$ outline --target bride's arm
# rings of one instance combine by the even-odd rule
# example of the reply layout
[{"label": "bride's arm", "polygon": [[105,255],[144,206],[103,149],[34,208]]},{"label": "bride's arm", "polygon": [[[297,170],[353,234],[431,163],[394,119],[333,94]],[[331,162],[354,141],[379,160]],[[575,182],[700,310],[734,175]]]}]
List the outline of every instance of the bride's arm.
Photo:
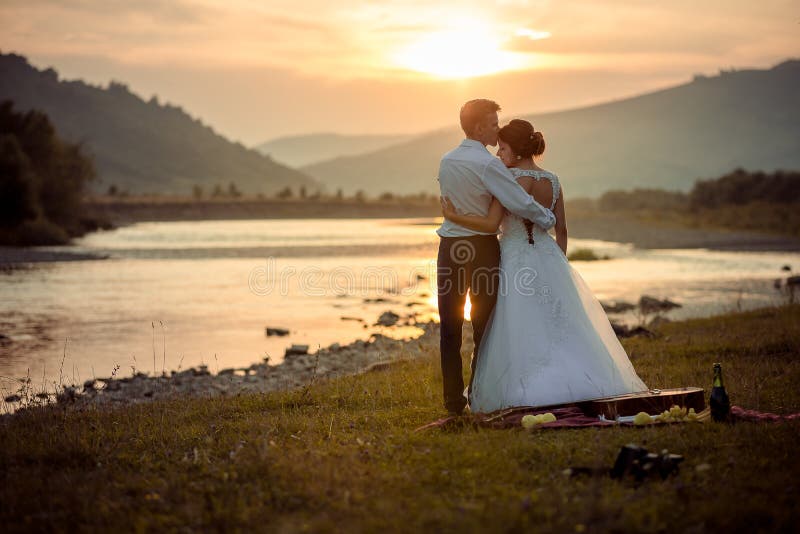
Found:
[{"label": "bride's arm", "polygon": [[564,204],[563,186],[554,208],[554,214],[556,217],[555,231],[556,235],[556,242],[566,256],[567,250],[568,235]]},{"label": "bride's arm", "polygon": [[474,215],[465,215],[457,213],[455,207],[447,197],[441,197],[442,209],[442,213],[445,218],[462,226],[476,231],[489,233],[496,232],[499,226],[505,212],[504,208],[496,198],[494,198],[485,217]]}]

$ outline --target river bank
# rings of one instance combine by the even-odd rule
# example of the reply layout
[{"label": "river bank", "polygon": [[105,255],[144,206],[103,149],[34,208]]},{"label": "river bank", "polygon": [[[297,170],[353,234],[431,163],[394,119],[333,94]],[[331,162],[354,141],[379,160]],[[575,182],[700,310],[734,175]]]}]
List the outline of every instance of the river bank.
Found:
[{"label": "river bank", "polygon": [[441,212],[438,199],[433,198],[411,201],[390,200],[320,199],[268,199],[246,198],[232,199],[224,198],[196,199],[184,197],[91,197],[84,202],[89,217],[105,219],[118,226],[145,221],[243,220],[254,219],[309,219],[372,218],[413,218],[438,216]]},{"label": "river bank", "polygon": [[95,378],[87,380],[82,384],[61,384],[52,391],[24,379],[18,381],[19,389],[4,398],[0,413],[29,408],[37,408],[53,404],[72,409],[84,410],[91,408],[113,407],[182,398],[203,398],[235,396],[245,394],[266,393],[308,386],[318,380],[381,370],[398,360],[431,348],[439,340],[439,325],[433,322],[415,323],[411,313],[403,320],[420,328],[423,333],[417,338],[396,339],[380,334],[372,334],[369,338],[344,345],[336,343],[311,353],[287,354],[281,363],[271,364],[268,358],[244,367],[218,369],[214,373],[205,365],[158,375],[137,371],[132,376]]},{"label": "river bank", "polygon": [[607,241],[633,244],[636,248],[649,249],[704,249],[726,251],[748,251],[759,252],[778,251],[795,252],[800,251],[800,239],[784,235],[717,228],[698,228],[684,226],[672,221],[661,221],[644,220],[631,216],[608,214],[571,214],[567,212],[568,225],[570,237],[582,239],[599,239]]},{"label": "river bank", "polygon": [[[29,374],[14,381],[7,376],[0,391],[0,415],[55,404],[70,408],[110,407],[187,397],[222,397],[253,393],[267,393],[306,386],[321,378],[331,378],[383,369],[398,359],[434,350],[438,346],[440,325],[428,312],[414,309],[421,303],[412,300],[407,303],[408,312],[383,311],[374,323],[360,317],[343,315],[340,321],[357,323],[365,328],[368,337],[345,344],[335,343],[309,352],[309,345],[288,344],[281,361],[272,361],[268,355],[260,361],[238,366],[211,369],[207,363],[183,369],[179,363],[177,369],[150,373],[132,365],[130,373],[121,372],[118,364],[113,368],[111,376],[91,378],[83,381],[73,375],[72,382],[62,376],[49,387],[46,380],[33,382]],[[601,302],[618,337],[625,338],[641,336],[654,337],[658,328],[672,321],[666,315],[683,305],[643,294],[637,303],[621,301]],[[35,344],[53,341],[43,325],[43,317],[27,326],[29,346],[0,333],[0,356],[14,348],[17,355],[30,354],[43,348]],[[267,335],[290,340],[291,329],[267,328]],[[471,351],[471,323],[466,320],[464,350]],[[393,301],[381,297],[377,303],[388,304]],[[11,322],[0,322],[0,327],[14,327]],[[638,318],[636,323],[628,325],[631,315]],[[153,365],[155,370],[157,357],[154,346]],[[63,371],[66,348],[60,365]]]}]

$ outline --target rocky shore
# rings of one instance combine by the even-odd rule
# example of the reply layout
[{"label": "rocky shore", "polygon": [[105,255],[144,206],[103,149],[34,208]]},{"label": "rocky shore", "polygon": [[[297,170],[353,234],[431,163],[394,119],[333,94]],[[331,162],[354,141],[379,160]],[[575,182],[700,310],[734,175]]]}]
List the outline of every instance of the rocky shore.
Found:
[{"label": "rocky shore", "polygon": [[[267,359],[245,367],[225,368],[213,374],[206,365],[157,375],[138,372],[131,376],[87,380],[84,384],[58,385],[56,391],[36,391],[29,380],[23,379],[18,391],[4,398],[6,412],[17,411],[32,407],[54,404],[82,409],[92,406],[117,406],[178,397],[200,397],[233,396],[243,393],[261,393],[305,387],[318,379],[380,370],[396,361],[438,351],[439,335],[439,324],[413,312],[401,315],[385,310],[373,325],[388,328],[390,333],[394,326],[414,326],[421,329],[421,336],[411,339],[396,339],[380,333],[374,333],[366,340],[358,340],[346,345],[336,343],[312,353],[308,352],[308,345],[293,345],[286,349],[283,361],[273,364]],[[611,321],[618,337],[654,336],[652,329],[664,322],[670,322],[660,314],[682,305],[666,299],[662,300],[644,294],[637,303],[618,301],[601,303],[608,314],[615,315],[634,310],[656,317],[646,327],[639,325],[633,328]],[[267,326],[264,331],[267,336],[283,336],[289,334],[289,329]],[[471,351],[471,324],[468,320],[465,324],[465,351]]]},{"label": "rocky shore", "polygon": [[[222,369],[214,375],[206,365],[154,376],[139,371],[132,376],[87,380],[83,385],[61,385],[56,392],[33,391],[29,384],[24,384],[20,391],[5,398],[5,402],[17,410],[54,403],[79,409],[94,406],[117,406],[178,397],[200,397],[233,396],[243,393],[263,393],[304,387],[321,378],[377,371],[385,368],[394,362],[438,350],[439,324],[434,322],[417,322],[417,315],[413,313],[402,316],[386,310],[374,325],[391,327],[397,324],[404,326],[414,325],[422,330],[422,335],[413,339],[397,339],[375,332],[366,340],[359,340],[344,346],[336,343],[309,354],[305,345],[293,345],[287,349],[283,362],[272,365],[268,358],[247,367]],[[664,312],[681,305],[670,301],[643,295],[638,303],[616,302],[602,304],[608,313],[613,314],[636,309],[651,313]],[[632,329],[612,322],[618,337],[655,336],[652,331],[641,326]],[[471,350],[469,344],[471,323],[465,322],[465,350]],[[266,335],[281,335],[288,330],[274,327],[266,327]],[[658,314],[658,321],[668,321]],[[658,327],[652,321],[649,327]]]},{"label": "rocky shore", "polygon": [[424,348],[438,347],[439,325],[432,322],[416,324],[423,332],[420,337],[413,339],[394,339],[381,334],[373,334],[367,341],[359,340],[344,346],[335,343],[314,353],[287,355],[281,363],[273,365],[267,360],[241,368],[226,368],[213,375],[206,365],[156,376],[140,372],[130,377],[113,377],[87,381],[81,386],[64,386],[55,393],[37,392],[25,387],[5,399],[6,403],[15,406],[17,410],[55,403],[80,409],[92,406],[118,406],[179,397],[200,397],[233,396],[243,393],[267,392],[299,388],[309,385],[319,378],[378,371],[399,360],[416,357],[422,354]]}]

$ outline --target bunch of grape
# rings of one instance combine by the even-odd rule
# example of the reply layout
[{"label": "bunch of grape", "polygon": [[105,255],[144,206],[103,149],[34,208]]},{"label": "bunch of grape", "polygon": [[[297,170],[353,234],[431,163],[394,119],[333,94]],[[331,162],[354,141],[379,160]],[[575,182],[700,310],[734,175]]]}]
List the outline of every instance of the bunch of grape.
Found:
[{"label": "bunch of grape", "polygon": [[681,407],[677,405],[673,405],[669,410],[666,410],[656,417],[657,420],[665,423],[676,422],[683,422],[687,421],[692,422],[697,421],[698,416],[693,408],[689,408],[687,412],[687,407]]},{"label": "bunch of grape", "polygon": [[659,415],[651,416],[645,412],[639,412],[632,420],[633,424],[637,426],[642,426],[657,422],[669,423],[676,422],[693,422],[700,421],[704,416],[704,412],[700,414],[696,413],[694,408],[688,408],[674,405],[668,410],[666,410]]}]

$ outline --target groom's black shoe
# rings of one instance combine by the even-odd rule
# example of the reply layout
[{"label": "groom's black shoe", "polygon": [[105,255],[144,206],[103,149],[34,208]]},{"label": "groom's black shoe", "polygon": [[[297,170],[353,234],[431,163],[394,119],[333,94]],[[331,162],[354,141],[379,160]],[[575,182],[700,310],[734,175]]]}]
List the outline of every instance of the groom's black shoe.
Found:
[{"label": "groom's black shoe", "polygon": [[466,403],[460,403],[456,404],[445,405],[445,409],[447,410],[449,416],[459,416],[463,415]]}]

